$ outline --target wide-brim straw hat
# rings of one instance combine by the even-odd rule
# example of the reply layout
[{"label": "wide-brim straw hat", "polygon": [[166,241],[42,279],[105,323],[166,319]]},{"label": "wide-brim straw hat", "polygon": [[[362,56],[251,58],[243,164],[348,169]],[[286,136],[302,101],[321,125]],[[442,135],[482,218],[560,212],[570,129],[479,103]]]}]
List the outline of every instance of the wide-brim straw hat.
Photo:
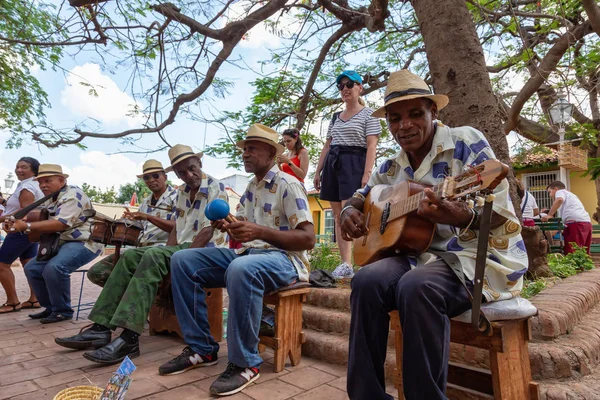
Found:
[{"label": "wide-brim straw hat", "polygon": [[168,150],[169,159],[170,157],[171,166],[166,168],[164,172],[169,172],[173,171],[173,166],[178,163],[188,158],[193,157],[198,157],[200,160],[203,156],[203,152],[197,152],[199,153],[194,152],[190,146],[183,145],[181,144],[177,144]]},{"label": "wide-brim straw hat", "polygon": [[142,174],[138,175],[135,175],[139,178],[143,178],[143,176],[150,173],[159,172],[165,172],[165,171],[162,165],[159,161],[152,159],[146,161],[143,165],[143,170]]},{"label": "wide-brim straw hat", "polygon": [[61,166],[56,164],[40,164],[38,171],[38,175],[33,180],[37,180],[43,177],[52,176],[61,176],[66,179],[70,176],[68,174],[64,174]]},{"label": "wide-brim straw hat", "polygon": [[390,74],[387,84],[384,101],[384,106],[372,113],[372,116],[378,118],[386,118],[386,111],[385,107],[393,103],[418,98],[427,98],[435,102],[439,111],[449,103],[449,98],[445,95],[437,94],[433,94],[425,81],[420,77],[405,69]]},{"label": "wide-brim straw hat", "polygon": [[246,141],[258,141],[269,144],[275,148],[278,156],[285,151],[285,147],[279,143],[279,134],[273,129],[267,126],[260,124],[254,124],[248,129],[247,133],[246,138],[237,142],[236,145],[239,148],[243,150],[245,145]]}]

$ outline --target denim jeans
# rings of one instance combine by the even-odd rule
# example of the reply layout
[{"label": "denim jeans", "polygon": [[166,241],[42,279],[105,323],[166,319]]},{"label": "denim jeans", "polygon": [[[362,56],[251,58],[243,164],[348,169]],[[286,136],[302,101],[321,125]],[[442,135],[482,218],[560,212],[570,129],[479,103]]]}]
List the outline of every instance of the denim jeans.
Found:
[{"label": "denim jeans", "polygon": [[70,282],[70,277],[71,273],[94,259],[99,253],[95,253],[85,248],[83,242],[67,242],[60,247],[57,255],[48,261],[38,261],[34,258],[24,266],[25,274],[39,301],[41,306],[54,312],[67,316],[73,316],[73,311],[71,307]]},{"label": "denim jeans", "polygon": [[174,254],[171,260],[171,268],[172,290],[176,314],[186,343],[196,352],[204,355],[219,351],[219,345],[210,334],[204,288],[227,287],[229,298],[227,329],[228,360],[240,367],[257,367],[263,362],[258,352],[259,332],[262,310],[262,302],[264,294],[293,283],[298,279],[297,271],[285,253],[277,250],[266,250],[250,249],[242,255],[237,255],[234,250],[223,248],[185,249]]}]

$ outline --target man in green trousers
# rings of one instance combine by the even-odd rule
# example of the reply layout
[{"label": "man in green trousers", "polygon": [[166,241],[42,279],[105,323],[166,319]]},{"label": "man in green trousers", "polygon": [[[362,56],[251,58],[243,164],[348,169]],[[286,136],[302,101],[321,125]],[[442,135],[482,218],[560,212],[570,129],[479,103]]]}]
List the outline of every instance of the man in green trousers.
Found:
[{"label": "man in green trousers", "polygon": [[[86,359],[103,364],[113,364],[121,362],[127,355],[131,358],[139,356],[139,336],[142,332],[150,309],[162,280],[169,273],[171,256],[178,250],[189,248],[214,247],[227,247],[226,235],[218,230],[213,229],[209,220],[204,215],[206,205],[217,198],[228,200],[224,185],[201,170],[201,153],[194,153],[190,146],[176,145],[169,150],[171,165],[166,171],[173,170],[185,184],[178,188],[175,215],[176,226],[171,232],[166,246],[159,246],[133,249],[125,252],[116,265],[97,300],[89,318],[95,324],[76,335],[68,338],[56,338],[56,343],[62,346],[75,349],[97,349],[83,354]],[[111,331],[119,327],[123,329],[122,333],[111,342]]]},{"label": "man in green trousers", "polygon": [[[142,200],[137,212],[124,211],[123,218],[141,221],[143,225],[143,232],[138,247],[145,247],[165,245],[171,232],[175,226],[175,216],[173,210],[175,206],[177,191],[167,183],[167,178],[165,170],[159,161],[150,159],[143,164],[143,173],[136,176],[143,179],[145,184],[153,192]],[[87,277],[94,284],[103,287],[108,279],[114,267],[114,254],[108,256],[97,262],[88,270]],[[125,249],[129,251],[133,249]]]}]

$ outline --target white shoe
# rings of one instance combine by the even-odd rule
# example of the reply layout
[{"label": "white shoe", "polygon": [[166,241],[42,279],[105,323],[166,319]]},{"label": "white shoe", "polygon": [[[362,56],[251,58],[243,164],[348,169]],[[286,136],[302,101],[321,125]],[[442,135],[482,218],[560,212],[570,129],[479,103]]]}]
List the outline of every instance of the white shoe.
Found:
[{"label": "white shoe", "polygon": [[347,278],[351,278],[354,276],[354,272],[353,268],[349,264],[344,262],[336,267],[334,271],[331,274],[334,278],[339,279]]}]

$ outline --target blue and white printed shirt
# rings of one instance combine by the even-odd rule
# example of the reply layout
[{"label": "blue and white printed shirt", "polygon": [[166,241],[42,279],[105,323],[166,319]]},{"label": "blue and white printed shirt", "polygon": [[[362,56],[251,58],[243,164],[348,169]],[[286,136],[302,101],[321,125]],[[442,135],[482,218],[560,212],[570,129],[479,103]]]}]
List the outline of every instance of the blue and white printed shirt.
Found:
[{"label": "blue and white printed shirt", "polygon": [[70,185],[65,185],[58,194],[56,201],[50,199],[43,204],[50,214],[50,219],[57,220],[69,227],[61,233],[60,240],[64,242],[73,241],[78,241],[85,242],[85,247],[96,254],[100,254],[104,247],[103,244],[94,242],[89,239],[91,231],[91,221],[84,218],[82,214],[84,210],[93,209],[92,203],[85,193],[80,188]]},{"label": "blue and white printed shirt", "polygon": [[[438,184],[447,176],[457,176],[465,171],[465,166],[477,165],[486,160],[496,158],[491,148],[482,133],[471,127],[450,128],[438,122],[431,150],[417,170],[413,171],[406,153],[402,150],[393,158],[387,160],[377,168],[364,188],[358,190],[353,196],[363,200],[373,186],[380,184],[390,185],[409,180],[430,185]],[[528,259],[521,233],[521,225],[515,214],[509,195],[509,182],[505,179],[494,189],[495,199],[493,205],[493,211],[507,219],[503,225],[490,231],[488,254],[484,280],[483,293],[488,301],[509,299],[519,295],[523,284],[523,277],[528,267]],[[466,278],[473,280],[477,250],[478,231],[469,229],[459,237],[460,229],[447,225],[437,224],[435,234],[429,249],[440,251],[454,252],[459,258]],[[438,258],[431,253],[425,253],[418,257],[409,259],[414,267],[424,265]]]},{"label": "blue and white printed shirt", "polygon": [[[243,217],[248,221],[280,231],[287,231],[295,228],[303,222],[313,223],[311,214],[308,205],[308,201],[304,187],[296,178],[279,170],[277,165],[274,165],[259,183],[255,176],[249,183],[246,190],[240,199],[240,204],[235,217]],[[284,251],[296,269],[300,281],[308,281],[309,273],[308,251]],[[278,249],[270,243],[260,240],[255,240],[250,242],[243,243],[241,248],[235,250],[237,254],[243,254],[248,248],[265,249]]]},{"label": "blue and white printed shirt", "polygon": [[[143,200],[139,207],[139,211],[162,219],[169,220],[174,219],[174,211],[177,195],[177,190],[168,185],[165,191],[156,202],[155,207],[151,206],[152,193],[151,195],[143,199]],[[162,244],[166,243],[169,236],[169,232],[166,232],[148,221],[143,221],[144,230],[140,242],[140,246],[148,246],[156,244]],[[165,209],[171,210],[167,212]]]},{"label": "blue and white printed shirt", "polygon": [[[175,217],[176,221],[177,244],[191,243],[197,235],[202,229],[211,225],[211,221],[205,217],[205,209],[208,203],[218,198],[228,201],[228,196],[226,192],[224,184],[212,177],[202,172],[202,179],[199,189],[192,204],[190,197],[191,188],[186,184],[180,186],[177,191]],[[215,229],[213,236],[205,247],[228,247],[227,234]]]}]

